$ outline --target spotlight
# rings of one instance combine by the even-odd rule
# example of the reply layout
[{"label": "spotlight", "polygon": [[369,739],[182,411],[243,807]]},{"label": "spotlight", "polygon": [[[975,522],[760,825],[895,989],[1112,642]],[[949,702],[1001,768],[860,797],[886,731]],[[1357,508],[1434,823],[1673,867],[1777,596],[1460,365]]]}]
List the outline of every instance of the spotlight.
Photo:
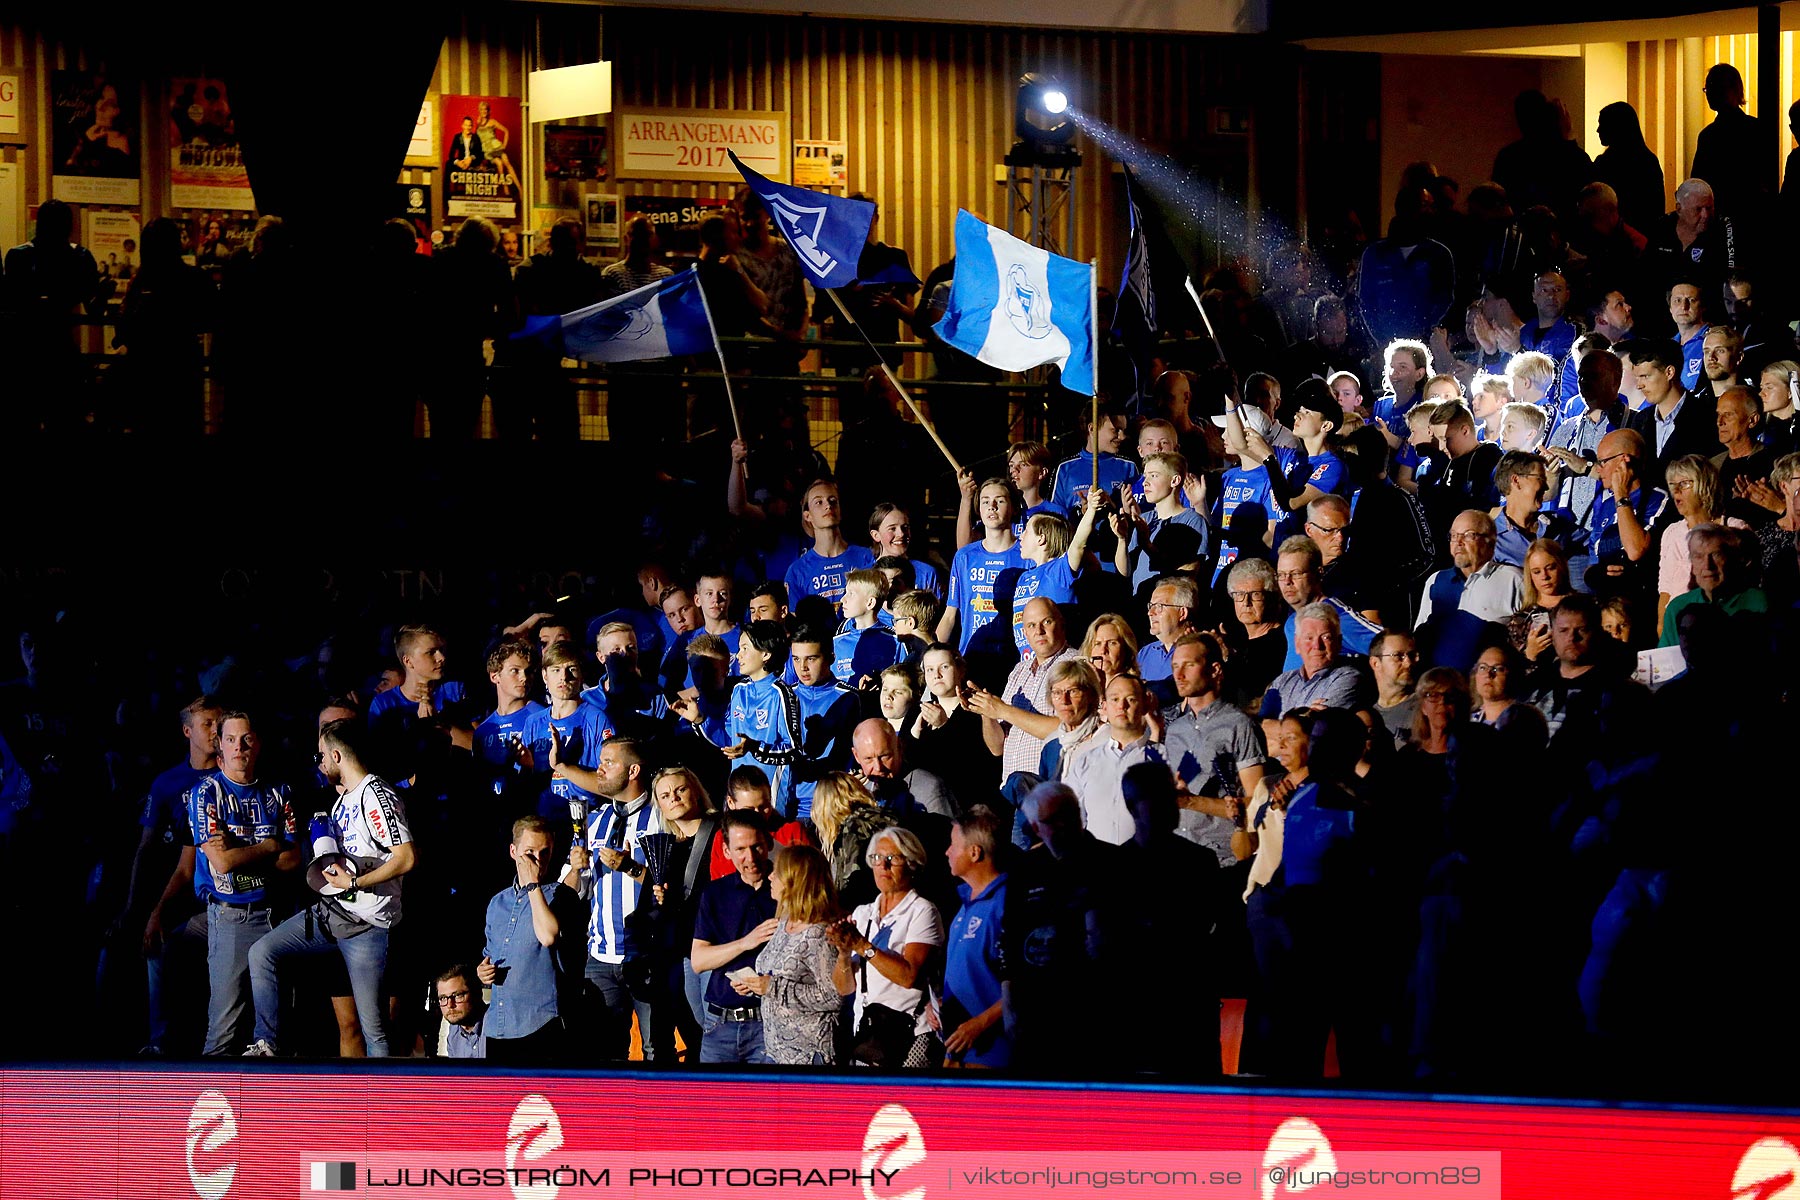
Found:
[{"label": "spotlight", "polygon": [[1046,89],[1042,94],[1044,111],[1054,115],[1060,115],[1067,109],[1068,101],[1066,94],[1059,90],[1053,89]]},{"label": "spotlight", "polygon": [[1006,160],[1009,164],[1028,166],[1071,166],[1080,164],[1080,157],[1071,144],[1076,132],[1076,124],[1069,114],[1071,98],[1067,89],[1050,77],[1033,72],[1021,76],[1015,106],[1015,130],[1018,140]]}]

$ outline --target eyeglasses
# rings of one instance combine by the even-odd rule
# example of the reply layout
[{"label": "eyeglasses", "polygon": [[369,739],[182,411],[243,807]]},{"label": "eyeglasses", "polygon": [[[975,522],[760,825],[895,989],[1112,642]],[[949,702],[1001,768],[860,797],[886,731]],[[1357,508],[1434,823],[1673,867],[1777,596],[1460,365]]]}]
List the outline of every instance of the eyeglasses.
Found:
[{"label": "eyeglasses", "polygon": [[1671,493],[1682,493],[1693,489],[1694,485],[1692,481],[1688,480],[1670,480],[1669,485]]},{"label": "eyeglasses", "polygon": [[462,990],[450,993],[437,995],[436,1000],[439,1007],[449,1007],[467,1000],[472,993],[468,990]]},{"label": "eyeglasses", "polygon": [[1596,460],[1598,466],[1604,466],[1612,461],[1620,458],[1629,456],[1629,452],[1618,452],[1613,455],[1601,457]]},{"label": "eyeglasses", "polygon": [[1492,540],[1494,535],[1479,531],[1465,532],[1452,531],[1449,535],[1449,542],[1454,543],[1461,541],[1481,541]]},{"label": "eyeglasses", "polygon": [[1509,668],[1504,664],[1476,664],[1473,669],[1473,674],[1493,676],[1508,672]]},{"label": "eyeglasses", "polygon": [[1419,661],[1421,657],[1420,653],[1416,651],[1407,651],[1403,652],[1395,652],[1384,654],[1371,655],[1370,657],[1380,659],[1384,658],[1402,661]]},{"label": "eyeglasses", "polygon": [[866,864],[872,868],[884,865],[888,870],[905,863],[904,857],[896,854],[881,854],[879,855],[869,855],[866,859]]},{"label": "eyeglasses", "polygon": [[1300,571],[1285,571],[1276,573],[1276,577],[1279,582],[1288,583],[1299,582],[1311,577],[1312,573],[1309,569]]},{"label": "eyeglasses", "polygon": [[1347,525],[1330,526],[1307,520],[1306,526],[1327,537],[1341,535],[1347,530]]},{"label": "eyeglasses", "polygon": [[1246,603],[1258,597],[1266,595],[1263,591],[1254,590],[1252,591],[1231,591],[1227,593],[1235,603]]},{"label": "eyeglasses", "polygon": [[1156,602],[1152,601],[1147,606],[1147,612],[1153,614],[1163,610],[1175,609],[1186,610],[1188,606],[1169,602]]},{"label": "eyeglasses", "polygon": [[1419,703],[1424,703],[1428,701],[1434,701],[1440,703],[1447,703],[1449,699],[1449,695],[1445,692],[1441,691],[1418,692],[1417,697]]}]

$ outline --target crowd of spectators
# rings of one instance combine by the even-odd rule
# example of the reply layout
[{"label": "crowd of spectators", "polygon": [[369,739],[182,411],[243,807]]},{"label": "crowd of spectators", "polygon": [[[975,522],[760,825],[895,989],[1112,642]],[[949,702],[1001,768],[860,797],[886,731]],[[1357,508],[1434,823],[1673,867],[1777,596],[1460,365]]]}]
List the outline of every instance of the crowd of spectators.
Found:
[{"label": "crowd of spectators", "polygon": [[[33,622],[22,640],[25,677],[0,691],[1,846],[26,944],[81,979],[100,957],[101,1050],[160,1054],[429,1053],[551,1065],[648,1061],[1217,1075],[1223,1000],[1244,999],[1238,1071],[1287,1079],[1666,1082],[1751,1071],[1744,1047],[1719,1037],[1719,1000],[1774,949],[1794,910],[1781,885],[1790,828],[1778,742],[1800,649],[1800,357],[1776,272],[1788,215],[1723,134],[1702,139],[1713,178],[1686,178],[1668,215],[1630,106],[1609,106],[1595,163],[1558,129],[1558,106],[1531,92],[1519,99],[1521,136],[1467,201],[1426,163],[1409,166],[1388,236],[1330,262],[1299,246],[1212,273],[1202,296],[1219,339],[1165,338],[1145,373],[1102,363],[1118,387],[1059,450],[1028,439],[986,447],[993,471],[961,471],[953,534],[927,539],[918,458],[831,474],[790,412],[752,424],[724,475],[648,497],[649,549],[609,556],[589,597],[541,607],[499,593],[433,611],[298,615],[154,654],[129,692],[93,669],[104,630],[61,615]],[[798,345],[807,303],[744,262],[768,236],[755,212],[707,228],[708,287],[736,294],[739,332],[764,332],[772,363]],[[549,312],[656,275],[644,227],[624,260],[588,281],[570,241],[518,270]],[[934,287],[858,299],[873,312],[929,323]],[[1719,126],[1743,119],[1729,68],[1714,68]],[[553,370],[532,417],[567,433]],[[870,408],[902,425],[878,376]],[[494,257],[474,225],[468,266]],[[122,799],[147,794],[133,837]],[[1781,1037],[1749,1057],[1785,1061]]]}]

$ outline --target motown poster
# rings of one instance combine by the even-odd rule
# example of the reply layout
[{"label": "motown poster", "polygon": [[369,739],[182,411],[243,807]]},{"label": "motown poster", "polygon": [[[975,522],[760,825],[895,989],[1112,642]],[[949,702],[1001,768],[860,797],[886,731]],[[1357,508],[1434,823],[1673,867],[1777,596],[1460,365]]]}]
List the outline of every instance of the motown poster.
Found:
[{"label": "motown poster", "polygon": [[211,78],[177,78],[171,82],[169,120],[171,205],[176,208],[215,208],[253,211],[255,207],[236,132],[227,88],[223,81]]},{"label": "motown poster", "polygon": [[443,128],[446,142],[444,172],[446,215],[451,218],[484,217],[505,222],[518,222],[521,217],[520,159],[525,136],[518,99],[486,96],[446,95],[442,97]]},{"label": "motown poster", "polygon": [[140,204],[140,153],[139,84],[135,79],[116,74],[82,71],[58,70],[51,73],[53,196],[71,203],[134,205]]}]

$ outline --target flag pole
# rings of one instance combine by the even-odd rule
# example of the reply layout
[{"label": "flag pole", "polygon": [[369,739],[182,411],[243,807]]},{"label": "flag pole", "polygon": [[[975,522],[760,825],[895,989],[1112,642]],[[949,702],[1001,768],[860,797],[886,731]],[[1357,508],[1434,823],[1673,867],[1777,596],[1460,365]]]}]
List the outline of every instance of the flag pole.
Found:
[{"label": "flag pole", "polygon": [[1195,304],[1214,346],[1220,362],[1228,366],[1227,360],[1213,326],[1194,287],[1191,276],[1187,276],[1184,281],[1185,288]]},{"label": "flag pole", "polygon": [[[743,441],[740,419],[730,381],[730,375],[707,300],[705,291],[699,279],[697,265],[689,268],[694,274],[696,288],[699,292],[711,336],[719,362],[726,392],[734,429],[735,440]],[[747,481],[747,464],[739,464]]]},{"label": "flag pole", "polygon": [[1097,433],[1099,418],[1099,385],[1100,350],[1097,296],[1097,257],[1090,259],[1090,308],[1093,366],[1092,403],[1090,437],[1093,441],[1093,472],[1092,487],[1097,489],[1099,485],[1099,445]]},{"label": "flag pole", "polygon": [[904,401],[956,473],[960,474],[962,468],[931,422],[896,376],[864,329],[851,315],[835,289],[824,289],[831,298],[844,319],[858,334],[875,355],[878,364],[888,382]]}]

